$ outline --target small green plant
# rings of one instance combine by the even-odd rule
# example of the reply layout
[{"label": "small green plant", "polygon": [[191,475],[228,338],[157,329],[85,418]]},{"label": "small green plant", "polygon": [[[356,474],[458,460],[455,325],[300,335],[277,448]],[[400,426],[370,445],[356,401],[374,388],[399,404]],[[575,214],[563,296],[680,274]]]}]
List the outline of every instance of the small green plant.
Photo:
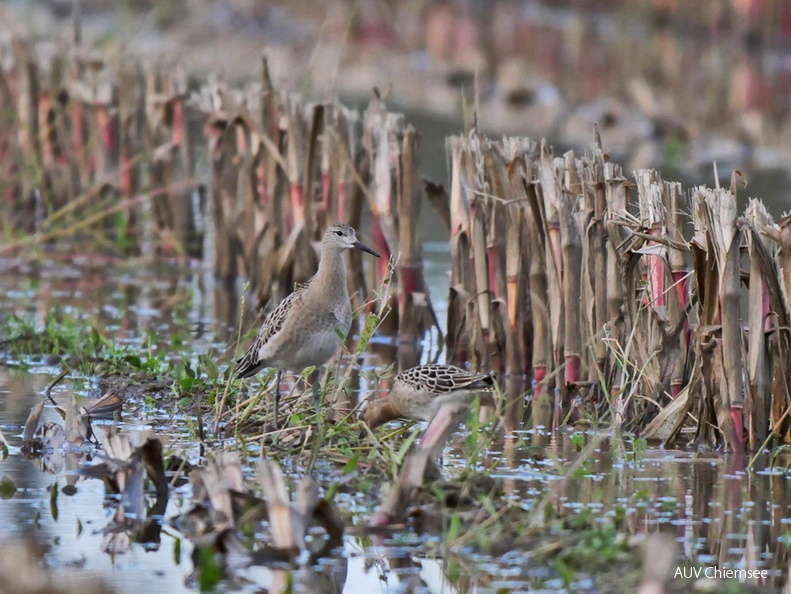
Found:
[{"label": "small green plant", "polygon": [[574,446],[577,452],[581,452],[585,444],[585,437],[584,433],[580,432],[576,432],[571,435],[570,440]]},{"label": "small green plant", "polygon": [[198,577],[198,582],[201,591],[211,591],[222,580],[222,571],[215,552],[211,546],[206,545],[200,547],[197,554],[196,566]]},{"label": "small green plant", "polygon": [[635,466],[641,465],[645,458],[647,452],[648,446],[647,440],[641,437],[633,439],[632,455]]},{"label": "small green plant", "polygon": [[16,494],[17,488],[12,478],[5,474],[0,481],[0,499],[4,500],[11,499]]}]

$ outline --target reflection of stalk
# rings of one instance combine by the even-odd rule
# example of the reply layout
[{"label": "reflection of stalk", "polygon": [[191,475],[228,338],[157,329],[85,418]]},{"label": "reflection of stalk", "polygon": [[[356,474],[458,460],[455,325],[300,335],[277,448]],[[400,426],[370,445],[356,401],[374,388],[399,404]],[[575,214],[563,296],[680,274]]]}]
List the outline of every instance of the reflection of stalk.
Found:
[{"label": "reflection of stalk", "polygon": [[578,470],[585,464],[595,458],[600,447],[608,435],[616,431],[614,422],[608,430],[596,432],[580,451],[576,458],[567,462],[561,472],[560,480],[554,480],[542,498],[534,503],[526,519],[526,524],[532,528],[542,528],[546,527],[546,512],[553,503],[557,501],[567,491],[569,483],[575,480]]}]

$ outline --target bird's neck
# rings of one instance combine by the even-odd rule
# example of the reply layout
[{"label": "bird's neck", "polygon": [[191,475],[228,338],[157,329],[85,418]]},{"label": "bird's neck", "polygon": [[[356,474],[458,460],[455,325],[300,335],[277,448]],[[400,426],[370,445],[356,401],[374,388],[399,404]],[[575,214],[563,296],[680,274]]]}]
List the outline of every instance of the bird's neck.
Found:
[{"label": "bird's neck", "polygon": [[372,429],[388,422],[402,417],[401,411],[393,399],[386,397],[379,400],[369,402],[364,414],[366,424]]},{"label": "bird's neck", "polygon": [[330,249],[323,250],[316,276],[316,282],[327,291],[348,295],[346,280],[346,266],[342,250]]}]

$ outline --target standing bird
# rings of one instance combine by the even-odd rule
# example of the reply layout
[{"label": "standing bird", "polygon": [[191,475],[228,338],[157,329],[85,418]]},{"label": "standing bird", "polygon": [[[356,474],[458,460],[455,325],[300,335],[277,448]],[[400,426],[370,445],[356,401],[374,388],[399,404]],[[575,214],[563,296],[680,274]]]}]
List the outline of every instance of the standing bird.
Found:
[{"label": "standing bird", "polygon": [[[346,268],[343,252],[349,249],[358,249],[379,257],[378,253],[357,240],[355,230],[347,224],[333,224],[326,230],[322,242],[322,248],[319,266],[316,274],[282,301],[266,318],[255,339],[242,358],[238,360],[237,378],[251,377],[263,368],[273,368],[277,369],[275,399],[275,428],[278,424],[280,396],[280,382],[282,370],[302,370],[308,367],[322,365],[338,350],[351,327],[352,309],[347,287]],[[313,394],[317,415],[319,411],[318,373],[313,386]]]},{"label": "standing bird", "polygon": [[491,393],[494,382],[490,375],[482,374],[473,375],[455,366],[439,364],[427,364],[408,369],[396,376],[389,394],[384,398],[370,402],[363,413],[364,422],[372,429],[391,420],[402,418],[413,420],[430,421],[443,405],[451,403],[459,403],[467,406],[471,404],[476,393],[484,392],[481,396],[481,405],[495,405]]}]

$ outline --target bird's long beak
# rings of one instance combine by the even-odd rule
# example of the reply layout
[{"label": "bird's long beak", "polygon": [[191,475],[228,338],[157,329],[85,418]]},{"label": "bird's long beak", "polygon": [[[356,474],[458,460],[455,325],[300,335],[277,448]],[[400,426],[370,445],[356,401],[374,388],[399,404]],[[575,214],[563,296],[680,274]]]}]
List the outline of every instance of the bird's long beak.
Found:
[{"label": "bird's long beak", "polygon": [[354,248],[366,252],[378,258],[381,255],[371,248],[362,243],[358,239],[352,244]]}]

